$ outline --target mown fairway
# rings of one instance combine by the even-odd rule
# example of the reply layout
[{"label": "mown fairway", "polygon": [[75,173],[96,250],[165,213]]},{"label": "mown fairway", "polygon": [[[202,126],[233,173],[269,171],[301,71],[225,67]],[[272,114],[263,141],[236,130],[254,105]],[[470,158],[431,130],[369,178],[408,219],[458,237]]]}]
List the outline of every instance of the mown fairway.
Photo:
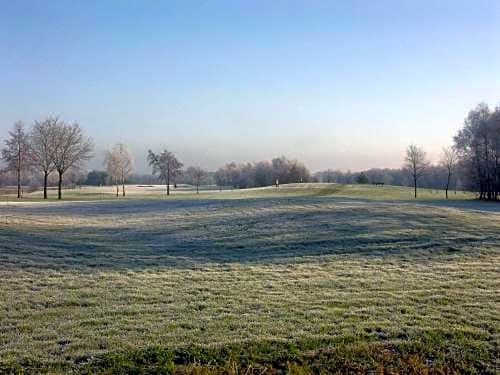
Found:
[{"label": "mown fairway", "polygon": [[494,373],[498,371],[500,312],[500,206],[466,200],[441,201],[441,194],[426,192],[421,201],[406,200],[412,193],[406,188],[332,187],[311,187],[204,194],[170,199],[128,199],[90,202],[36,203],[0,206],[0,371],[100,372],[169,371],[223,370],[238,372],[280,369],[307,372],[328,366],[333,370],[449,370]]}]

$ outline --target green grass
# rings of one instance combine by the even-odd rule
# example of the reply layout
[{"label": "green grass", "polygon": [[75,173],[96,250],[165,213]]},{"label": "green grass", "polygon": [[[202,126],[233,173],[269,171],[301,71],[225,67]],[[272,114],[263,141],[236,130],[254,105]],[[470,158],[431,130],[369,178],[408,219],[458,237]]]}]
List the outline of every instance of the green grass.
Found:
[{"label": "green grass", "polygon": [[[414,192],[412,188],[397,186],[351,185],[339,185],[338,187],[326,188],[324,189],[326,194],[332,188],[332,195],[361,198],[381,200],[414,200]],[[445,194],[444,190],[430,189],[418,189],[417,200],[441,200],[445,198]],[[473,193],[460,191],[449,191],[449,200],[457,200],[472,199],[475,197]]]},{"label": "green grass", "polygon": [[0,372],[103,373],[216,372],[255,373],[273,369],[297,373],[317,373],[323,370],[350,372],[375,371],[493,373],[498,370],[500,291],[500,218],[498,205],[465,200],[445,202],[434,197],[434,192],[423,193],[421,201],[411,201],[411,189],[364,186],[318,185],[203,194],[195,199],[189,194],[172,199],[143,199],[141,194],[124,199],[77,203],[11,205],[0,210]]}]

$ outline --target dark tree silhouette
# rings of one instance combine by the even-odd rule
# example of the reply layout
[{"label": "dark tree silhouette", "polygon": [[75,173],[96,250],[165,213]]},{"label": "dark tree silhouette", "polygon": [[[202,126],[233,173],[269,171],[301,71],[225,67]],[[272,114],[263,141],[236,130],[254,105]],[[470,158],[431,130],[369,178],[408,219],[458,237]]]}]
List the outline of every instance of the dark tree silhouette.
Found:
[{"label": "dark tree silhouette", "polygon": [[429,164],[426,158],[426,153],[422,148],[415,145],[410,145],[407,147],[404,167],[411,175],[413,181],[414,189],[414,197],[417,198],[417,186],[418,180],[422,175]]},{"label": "dark tree silhouette", "polygon": [[183,165],[175,156],[174,154],[165,149],[162,153],[156,154],[152,151],[148,149],[148,154],[147,159],[149,164],[152,168],[153,174],[158,176],[160,180],[165,182],[167,189],[167,196],[170,195],[170,183],[172,178],[181,174],[181,169]]}]

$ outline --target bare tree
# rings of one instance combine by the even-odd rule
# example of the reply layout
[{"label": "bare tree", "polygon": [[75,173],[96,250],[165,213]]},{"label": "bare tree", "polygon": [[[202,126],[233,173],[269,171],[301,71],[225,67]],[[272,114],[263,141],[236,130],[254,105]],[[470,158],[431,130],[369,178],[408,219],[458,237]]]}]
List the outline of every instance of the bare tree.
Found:
[{"label": "bare tree", "polygon": [[446,169],[447,173],[447,180],[445,190],[445,194],[447,200],[448,198],[448,194],[451,178],[455,171],[457,163],[458,157],[457,150],[453,147],[444,147],[442,151],[442,155],[441,157],[440,164]]},{"label": "bare tree", "polygon": [[112,179],[113,183],[116,187],[116,196],[119,197],[119,187],[120,167],[120,163],[119,156],[115,149],[111,150],[113,151],[109,151],[109,150],[105,152],[104,163],[107,173],[110,177]]},{"label": "bare tree", "polygon": [[414,195],[417,199],[417,186],[418,180],[422,175],[429,164],[426,157],[426,154],[422,147],[417,146],[412,144],[407,147],[404,167],[411,175],[413,181],[414,187]]},{"label": "bare tree", "polygon": [[20,199],[22,195],[21,188],[21,184],[24,173],[29,170],[31,166],[30,147],[29,136],[25,133],[23,122],[15,122],[13,129],[9,133],[9,138],[5,142],[5,147],[1,153],[2,158],[7,164],[6,170],[15,172],[17,184],[17,198]]},{"label": "bare tree", "polygon": [[187,176],[190,183],[196,186],[196,191],[198,195],[199,193],[199,187],[201,182],[203,178],[207,176],[207,171],[206,171],[200,167],[197,166],[193,167],[188,167],[185,173]]},{"label": "bare tree", "polygon": [[73,167],[77,168],[83,162],[91,158],[94,146],[92,140],[84,135],[84,133],[79,124],[75,123],[71,125],[60,121],[56,128],[54,140],[55,141],[54,150],[54,161],[55,169],[58,173],[59,178],[58,183],[58,199],[62,199],[62,192],[63,176],[66,171]]},{"label": "bare tree", "polygon": [[129,151],[127,146],[123,144],[117,145],[118,149],[118,153],[120,162],[120,175],[122,186],[122,195],[124,196],[126,195],[125,190],[125,184],[127,179],[133,171],[134,165],[132,156]]},{"label": "bare tree", "polygon": [[56,131],[58,126],[60,125],[57,117],[49,117],[42,121],[35,121],[34,125],[30,133],[31,157],[33,166],[41,171],[44,177],[44,189],[43,193],[44,199],[47,199],[47,190],[48,178],[51,172],[55,170],[54,160],[55,144]]},{"label": "bare tree", "polygon": [[125,187],[126,179],[129,177],[133,170],[133,160],[131,155],[128,150],[127,146],[123,144],[117,144],[111,151],[107,151],[105,156],[105,160],[104,162],[107,169],[108,174],[113,178],[117,186],[117,197],[119,193],[118,186],[119,182],[122,186],[122,195],[125,196]]},{"label": "bare tree", "polygon": [[156,154],[149,149],[147,159],[149,164],[153,170],[153,174],[158,174],[159,179],[165,182],[167,189],[167,195],[170,195],[170,183],[171,179],[181,174],[181,169],[183,165],[175,156],[174,154],[166,150],[165,150],[159,154]]}]

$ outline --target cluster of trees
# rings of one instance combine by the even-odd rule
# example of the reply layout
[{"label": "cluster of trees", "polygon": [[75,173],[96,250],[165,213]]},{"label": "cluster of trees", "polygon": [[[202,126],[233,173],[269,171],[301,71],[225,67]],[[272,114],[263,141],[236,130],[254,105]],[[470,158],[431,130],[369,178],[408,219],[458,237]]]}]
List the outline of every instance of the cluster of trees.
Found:
[{"label": "cluster of trees", "polygon": [[296,160],[290,160],[282,156],[268,161],[263,161],[256,163],[243,163],[239,164],[232,162],[218,169],[215,173],[214,178],[216,183],[220,188],[225,187],[241,188],[258,187],[274,185],[279,186],[280,183],[288,183],[307,182],[311,181],[311,176],[309,171],[304,164]]},{"label": "cluster of trees", "polygon": [[86,136],[78,123],[68,123],[56,117],[49,117],[41,121],[35,121],[31,129],[27,130],[23,123],[17,121],[5,142],[5,146],[1,151],[1,158],[6,165],[5,171],[14,174],[17,186],[17,197],[21,199],[22,191],[22,181],[30,173],[40,174],[43,179],[43,189],[44,199],[47,199],[47,189],[49,176],[56,171],[58,175],[58,199],[62,199],[63,176],[69,171],[79,167],[81,163],[91,158],[94,146],[92,140]]},{"label": "cluster of trees", "polygon": [[479,193],[479,198],[487,200],[498,200],[500,195],[500,106],[492,110],[485,104],[480,104],[474,109],[470,111],[466,119],[463,127],[455,137],[455,148],[457,152],[461,169],[467,178],[468,188]]},{"label": "cluster of trees", "polygon": [[[469,112],[462,128],[454,138],[454,145],[448,148],[444,148],[440,162],[441,167],[446,171],[446,182],[444,186],[447,199],[451,179],[457,171],[461,173],[468,189],[479,193],[479,199],[486,200],[498,200],[500,196],[500,106],[491,111],[487,104],[482,103]],[[405,168],[410,173],[415,191],[415,197],[417,197],[417,182],[425,173],[429,166],[425,153],[422,148],[412,145],[407,148],[405,160]]]}]

